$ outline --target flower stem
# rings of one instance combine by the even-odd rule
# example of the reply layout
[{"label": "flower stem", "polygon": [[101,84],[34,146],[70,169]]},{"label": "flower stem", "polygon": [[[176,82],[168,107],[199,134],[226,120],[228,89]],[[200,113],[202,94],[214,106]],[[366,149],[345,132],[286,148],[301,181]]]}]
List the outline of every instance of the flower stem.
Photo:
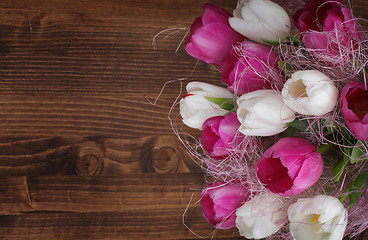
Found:
[{"label": "flower stem", "polygon": [[318,147],[317,150],[319,152],[322,154],[328,150],[335,145],[331,143],[326,143],[328,144],[323,144]]}]

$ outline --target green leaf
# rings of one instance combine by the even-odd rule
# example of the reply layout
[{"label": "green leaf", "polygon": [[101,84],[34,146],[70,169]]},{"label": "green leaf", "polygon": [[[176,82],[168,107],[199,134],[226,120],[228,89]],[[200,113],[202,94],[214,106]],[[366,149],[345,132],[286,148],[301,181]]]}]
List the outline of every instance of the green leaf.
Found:
[{"label": "green leaf", "polygon": [[342,175],[346,166],[350,163],[348,155],[344,154],[343,154],[339,161],[337,163],[332,169],[332,177],[333,181],[338,182]]},{"label": "green leaf", "polygon": [[285,75],[287,71],[289,71],[293,70],[292,66],[288,63],[284,61],[278,61],[278,65],[281,70],[282,70]]},{"label": "green leaf", "polygon": [[230,110],[225,114],[225,116],[232,113],[238,111],[234,108]]},{"label": "green leaf", "polygon": [[310,126],[309,122],[306,120],[300,120],[296,118],[295,120],[289,123],[287,123],[288,126],[298,129],[299,131],[303,131],[303,132],[307,130]]},{"label": "green leaf", "polygon": [[273,45],[279,45],[280,43],[280,41],[277,41],[269,40],[261,38],[262,41],[268,44]]},{"label": "green leaf", "polygon": [[361,141],[357,141],[357,142],[352,150],[350,157],[351,164],[352,163],[357,163],[362,161],[365,160],[365,159],[361,157],[367,154],[366,149],[362,142]]},{"label": "green leaf", "polygon": [[325,121],[324,125],[326,129],[329,134],[335,133],[339,127],[338,126],[332,119],[328,118]]},{"label": "green leaf", "polygon": [[346,194],[338,198],[340,202],[343,202],[346,198],[348,195],[347,196]]},{"label": "green leaf", "polygon": [[334,144],[330,143],[326,143],[328,144],[323,144],[318,147],[317,151],[321,153],[322,154],[334,146]]},{"label": "green leaf", "polygon": [[303,43],[299,36],[296,35],[292,36],[290,38],[290,35],[287,39],[290,41],[286,43],[290,45],[292,44],[294,44],[292,45],[296,47],[301,46],[303,46]]},{"label": "green leaf", "polygon": [[352,192],[348,194],[349,199],[349,203],[348,208],[352,207],[359,199],[362,194],[361,190],[365,187],[368,181],[368,174],[366,173],[361,173],[352,181],[350,183],[347,189],[346,188],[346,192]]},{"label": "green leaf", "polygon": [[235,105],[234,107],[233,101],[235,101],[231,98],[224,98],[208,97],[204,97],[208,100],[220,106],[220,108],[230,111],[234,109]]}]

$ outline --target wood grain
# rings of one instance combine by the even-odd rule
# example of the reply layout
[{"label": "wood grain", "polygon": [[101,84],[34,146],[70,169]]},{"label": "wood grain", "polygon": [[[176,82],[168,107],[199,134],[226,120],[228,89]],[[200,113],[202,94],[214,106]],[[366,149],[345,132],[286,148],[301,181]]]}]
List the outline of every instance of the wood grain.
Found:
[{"label": "wood grain", "polygon": [[[197,61],[185,53],[181,42],[194,19],[201,14],[205,0],[149,0],[145,1],[125,0],[1,0],[0,6],[0,239],[200,239],[184,226],[182,218],[188,204],[190,204],[185,215],[185,224],[197,234],[208,239],[240,239],[237,230],[221,230],[212,235],[213,229],[203,218],[198,201],[199,191],[205,184],[203,171],[189,156],[174,134],[168,117],[173,103],[180,94],[181,86],[193,80],[219,84],[219,72],[208,65]],[[363,0],[354,0],[350,2],[356,16],[368,18],[368,4]],[[197,137],[200,133],[183,127],[175,110],[170,116],[175,126]],[[216,0],[214,2],[230,11],[236,6],[236,1]],[[300,1],[289,2],[277,1],[290,11],[299,5]]]},{"label": "wood grain", "polygon": [[[0,186],[2,194],[0,198],[0,207],[1,221],[0,235],[1,239],[9,239],[24,238],[26,232],[34,239],[48,238],[67,239],[147,239],[187,239],[193,237],[192,233],[182,225],[176,223],[184,217],[186,225],[197,234],[203,236],[210,234],[213,230],[205,221],[202,216],[201,207],[195,202],[199,197],[200,192],[196,187],[203,184],[203,174],[191,174],[178,174],[163,175],[159,178],[154,174],[137,174],[133,176],[117,178],[111,177],[57,177],[14,177],[4,178]],[[217,238],[233,236],[238,234],[233,230],[220,231],[216,234]],[[18,227],[23,230],[18,233]],[[189,203],[189,209],[185,211]]]}]

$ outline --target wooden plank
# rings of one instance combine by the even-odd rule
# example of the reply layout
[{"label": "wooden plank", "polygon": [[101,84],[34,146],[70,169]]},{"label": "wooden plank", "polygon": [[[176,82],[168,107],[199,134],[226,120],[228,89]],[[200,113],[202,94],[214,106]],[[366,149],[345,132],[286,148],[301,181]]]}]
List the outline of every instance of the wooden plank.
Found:
[{"label": "wooden plank", "polygon": [[3,178],[0,187],[1,191],[0,214],[5,215],[27,212],[52,211],[71,212],[117,212],[137,210],[184,208],[193,193],[197,199],[200,191],[191,191],[190,188],[200,188],[204,183],[203,173],[193,174],[165,174],[161,175],[149,174],[137,174],[133,175],[129,175],[122,177],[109,177],[95,176],[91,177],[71,176],[15,177]]},{"label": "wooden plank", "polygon": [[188,154],[176,137],[172,136],[166,136],[118,139],[112,138],[93,137],[85,138],[74,136],[76,137],[55,137],[33,138],[24,140],[12,139],[0,139],[0,174],[2,177],[7,176],[22,176],[63,175],[82,175],[123,176],[131,174],[150,173],[164,173],[175,172],[177,173],[202,172],[199,166]]},{"label": "wooden plank", "polygon": [[[165,174],[160,176],[153,174],[137,174],[121,178],[64,176],[34,177],[17,177],[3,178],[0,187],[1,194],[0,199],[0,239],[7,239],[107,239],[192,239],[196,238],[184,225],[182,221],[183,214],[185,213],[185,224],[198,235],[205,236],[209,234],[214,230],[203,218],[200,205],[196,202],[199,198],[200,192],[199,187],[204,185],[203,174]],[[237,236],[236,230],[218,231],[214,237],[218,238]],[[189,203],[189,209],[185,211]]]}]

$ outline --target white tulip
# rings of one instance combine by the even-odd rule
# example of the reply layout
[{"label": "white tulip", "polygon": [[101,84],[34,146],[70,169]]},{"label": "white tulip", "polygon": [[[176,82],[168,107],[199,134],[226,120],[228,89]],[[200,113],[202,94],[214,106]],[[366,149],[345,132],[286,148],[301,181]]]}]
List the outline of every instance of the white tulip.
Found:
[{"label": "white tulip", "polygon": [[286,11],[280,5],[268,0],[239,0],[236,8],[233,12],[233,16],[229,20],[230,26],[236,31],[248,38],[259,43],[278,42],[284,40],[289,34],[291,26],[291,21]]},{"label": "white tulip", "polygon": [[183,97],[180,102],[180,113],[183,119],[183,123],[189,127],[198,129],[202,131],[202,126],[205,120],[211,117],[218,116],[226,114],[228,110],[223,109],[218,105],[206,99],[205,97],[224,98],[233,98],[233,94],[228,90],[224,88],[201,82],[189,82],[186,87],[188,93]]},{"label": "white tulip", "polygon": [[254,136],[271,136],[283,132],[288,126],[285,124],[291,122],[295,119],[295,112],[287,107],[283,102],[282,98],[274,91],[270,89],[260,90],[247,93],[243,95],[237,100],[238,105],[237,116],[241,124],[239,131],[245,135]]},{"label": "white tulip", "polygon": [[312,198],[300,199],[288,208],[288,216],[290,223],[290,230],[291,234],[295,240],[309,240],[313,239],[326,240],[342,240],[347,224],[347,211],[339,200],[335,197],[323,195],[319,195]]},{"label": "white tulip", "polygon": [[239,230],[240,235],[246,238],[251,239],[258,239],[265,238],[275,233],[286,223],[287,217],[286,210],[283,209],[284,204],[279,196],[272,194],[268,194],[266,195],[259,195],[253,198],[237,209],[236,214],[236,225]]},{"label": "white tulip", "polygon": [[321,116],[333,110],[336,104],[337,104],[339,92],[334,83],[328,76],[316,70],[306,70],[302,71],[298,71],[292,74],[291,78],[286,81],[282,90],[281,94],[286,105],[298,113],[305,115]]}]

